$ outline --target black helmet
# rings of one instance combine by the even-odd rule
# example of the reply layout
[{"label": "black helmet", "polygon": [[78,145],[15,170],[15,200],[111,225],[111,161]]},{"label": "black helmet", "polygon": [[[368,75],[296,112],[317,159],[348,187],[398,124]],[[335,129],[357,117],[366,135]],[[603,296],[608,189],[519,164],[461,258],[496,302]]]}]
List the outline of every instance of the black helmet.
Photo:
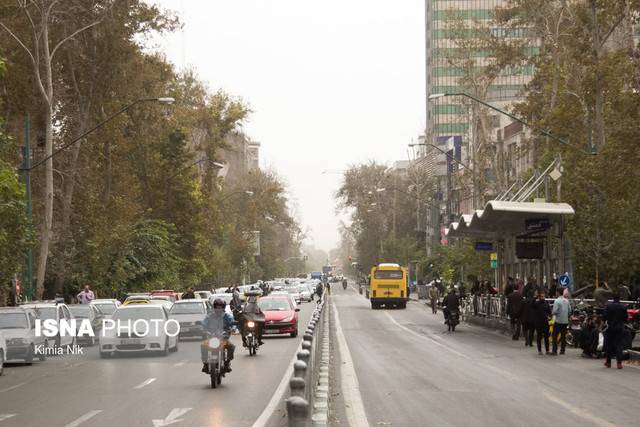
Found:
[{"label": "black helmet", "polygon": [[220,298],[216,298],[213,302],[213,307],[215,308],[222,307],[220,308],[224,308],[226,307],[226,303],[224,300]]}]

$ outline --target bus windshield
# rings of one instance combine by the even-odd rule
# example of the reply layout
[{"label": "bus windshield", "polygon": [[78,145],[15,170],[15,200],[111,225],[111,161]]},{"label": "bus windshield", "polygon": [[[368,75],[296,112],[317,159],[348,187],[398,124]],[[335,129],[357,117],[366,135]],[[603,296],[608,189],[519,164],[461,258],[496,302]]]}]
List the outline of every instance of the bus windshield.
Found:
[{"label": "bus windshield", "polygon": [[376,270],[374,273],[374,278],[377,279],[386,279],[401,280],[403,277],[403,271],[401,270]]}]

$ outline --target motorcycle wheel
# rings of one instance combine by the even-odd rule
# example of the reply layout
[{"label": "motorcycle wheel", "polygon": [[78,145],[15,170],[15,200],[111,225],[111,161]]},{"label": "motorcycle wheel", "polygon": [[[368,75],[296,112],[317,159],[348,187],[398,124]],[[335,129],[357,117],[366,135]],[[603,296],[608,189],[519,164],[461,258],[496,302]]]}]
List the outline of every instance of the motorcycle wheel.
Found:
[{"label": "motorcycle wheel", "polygon": [[256,353],[256,346],[254,341],[252,339],[249,344],[249,352],[250,356],[254,356]]},{"label": "motorcycle wheel", "polygon": [[217,377],[217,385],[220,385],[222,381],[223,374],[220,372]]},{"label": "motorcycle wheel", "polygon": [[573,333],[571,332],[570,332],[566,334],[566,345],[572,347],[576,347]]},{"label": "motorcycle wheel", "polygon": [[211,389],[212,388],[217,388],[218,382],[218,368],[217,366],[210,370]]}]

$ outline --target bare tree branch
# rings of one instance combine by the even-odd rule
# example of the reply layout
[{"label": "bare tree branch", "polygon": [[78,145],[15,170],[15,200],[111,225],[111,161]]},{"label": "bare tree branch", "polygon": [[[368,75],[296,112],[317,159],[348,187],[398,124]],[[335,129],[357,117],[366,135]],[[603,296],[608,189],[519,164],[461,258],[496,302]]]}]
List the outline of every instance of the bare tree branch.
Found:
[{"label": "bare tree branch", "polygon": [[29,56],[34,66],[36,65],[36,61],[32,53],[31,52],[23,42],[7,27],[4,23],[0,22],[0,26],[11,35],[26,52]]},{"label": "bare tree branch", "polygon": [[101,23],[104,18],[104,16],[98,20],[79,29],[74,32],[60,41],[54,48],[51,53],[50,56],[49,60],[52,60],[58,48],[62,46],[64,43],[68,41],[74,37],[78,34],[88,29]]}]

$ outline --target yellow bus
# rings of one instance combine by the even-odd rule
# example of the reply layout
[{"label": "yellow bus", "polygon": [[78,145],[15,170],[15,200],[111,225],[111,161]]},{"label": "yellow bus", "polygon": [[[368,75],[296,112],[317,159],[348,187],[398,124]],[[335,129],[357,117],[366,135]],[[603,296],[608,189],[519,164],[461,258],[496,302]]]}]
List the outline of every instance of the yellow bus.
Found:
[{"label": "yellow bus", "polygon": [[369,296],[372,309],[377,309],[384,305],[387,309],[392,306],[400,308],[406,308],[408,298],[407,293],[408,274],[406,268],[394,263],[381,263],[371,269]]}]

